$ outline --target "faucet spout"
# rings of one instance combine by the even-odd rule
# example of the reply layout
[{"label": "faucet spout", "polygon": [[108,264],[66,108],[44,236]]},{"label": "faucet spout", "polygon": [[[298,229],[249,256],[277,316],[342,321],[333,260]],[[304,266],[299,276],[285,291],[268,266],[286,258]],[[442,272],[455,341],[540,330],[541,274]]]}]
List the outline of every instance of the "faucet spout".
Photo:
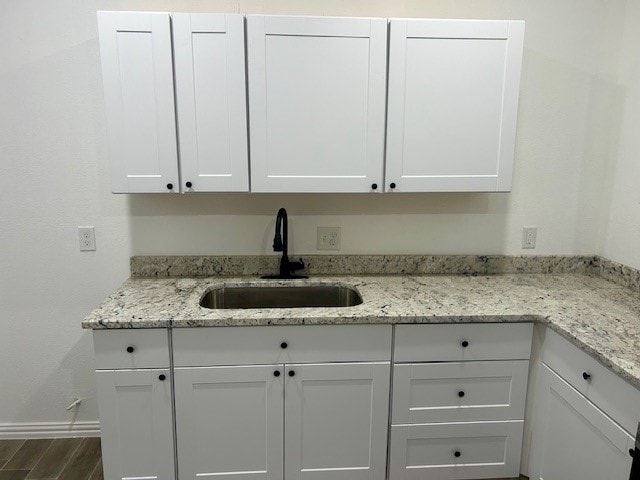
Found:
[{"label": "faucet spout", "polygon": [[292,271],[304,269],[305,265],[301,258],[299,262],[291,262],[288,257],[288,218],[286,209],[280,208],[277,214],[275,228],[275,233],[273,243],[273,250],[277,252],[282,252],[282,256],[280,262],[279,275],[265,276],[261,278],[283,279],[308,278],[305,276],[300,276],[292,275]]}]

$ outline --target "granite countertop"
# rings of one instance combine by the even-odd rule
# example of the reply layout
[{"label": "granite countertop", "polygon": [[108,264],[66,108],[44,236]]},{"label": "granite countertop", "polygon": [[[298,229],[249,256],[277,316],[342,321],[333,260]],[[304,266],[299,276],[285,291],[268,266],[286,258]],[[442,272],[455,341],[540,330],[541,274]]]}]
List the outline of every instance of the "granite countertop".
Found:
[{"label": "granite countertop", "polygon": [[[167,278],[157,279],[133,278],[128,280],[83,321],[82,326],[87,329],[281,325],[320,324],[462,323],[467,322],[541,322],[556,331],[640,389],[640,297],[633,291],[601,278],[578,274],[508,274],[483,276],[444,275],[422,276],[320,276],[305,280],[285,281],[267,281],[252,277]],[[212,310],[199,307],[199,299],[206,289],[216,285],[239,284],[259,284],[267,282],[273,285],[312,284],[346,284],[355,287],[362,294],[363,304],[354,307],[233,310]]]}]

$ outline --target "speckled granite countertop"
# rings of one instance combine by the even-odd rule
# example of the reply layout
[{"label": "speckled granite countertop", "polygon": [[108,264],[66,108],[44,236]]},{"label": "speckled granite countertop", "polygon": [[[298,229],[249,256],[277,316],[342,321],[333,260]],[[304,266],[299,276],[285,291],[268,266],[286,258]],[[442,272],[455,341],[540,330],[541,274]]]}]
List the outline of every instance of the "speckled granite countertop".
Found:
[{"label": "speckled granite countertop", "polygon": [[[260,280],[254,277],[225,278],[221,277],[201,278],[129,279],[82,322],[83,328],[97,329],[114,328],[137,328],[333,324],[449,323],[472,322],[540,322],[555,330],[640,389],[640,296],[630,290],[600,278],[577,274],[512,274],[487,276],[349,276],[317,277],[307,280],[281,282]],[[361,294],[364,301],[361,305],[344,308],[316,308],[229,310],[209,310],[199,306],[199,299],[206,289],[214,285],[235,284],[239,282],[255,284],[267,282],[278,285],[307,284],[347,284],[355,287]]]}]

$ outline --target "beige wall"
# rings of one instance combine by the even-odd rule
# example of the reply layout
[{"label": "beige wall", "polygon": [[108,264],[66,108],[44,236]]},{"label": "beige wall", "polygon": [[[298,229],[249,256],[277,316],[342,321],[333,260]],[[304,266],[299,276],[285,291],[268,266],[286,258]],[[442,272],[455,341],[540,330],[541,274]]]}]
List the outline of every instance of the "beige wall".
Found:
[{"label": "beige wall", "polygon": [[613,174],[609,182],[610,192],[606,199],[608,206],[607,224],[598,250],[603,256],[640,269],[640,31],[638,27],[640,20],[640,3],[630,1],[625,15],[624,40],[620,65],[620,74],[621,94],[624,99],[617,154],[613,159]]},{"label": "beige wall", "polygon": [[[625,2],[600,0],[467,0],[447,1],[337,0],[275,1],[81,0],[0,0],[0,177],[4,182],[0,194],[0,322],[3,330],[0,336],[0,425],[18,422],[64,422],[73,420],[64,408],[76,396],[86,398],[76,420],[97,419],[90,334],[79,329],[79,320],[127,277],[129,254],[244,254],[269,252],[275,212],[284,205],[292,216],[292,253],[314,254],[316,226],[342,226],[342,253],[519,253],[522,225],[539,226],[538,249],[527,253],[560,254],[610,252],[615,258],[640,263],[629,243],[638,238],[638,182],[632,178],[634,149],[637,145],[638,91],[619,85],[620,65],[628,84],[637,83],[636,63],[627,65],[632,48],[632,22],[624,36]],[[522,19],[527,22],[513,193],[506,194],[345,195],[283,195],[117,196],[109,194],[102,90],[95,15],[95,9],[212,11],[252,13]],[[78,253],[76,226],[96,225],[98,251]],[[615,176],[609,173],[610,159],[618,159]],[[602,228],[610,215],[610,236]],[[635,218],[635,231],[626,227]],[[607,192],[614,192],[609,207]]]}]

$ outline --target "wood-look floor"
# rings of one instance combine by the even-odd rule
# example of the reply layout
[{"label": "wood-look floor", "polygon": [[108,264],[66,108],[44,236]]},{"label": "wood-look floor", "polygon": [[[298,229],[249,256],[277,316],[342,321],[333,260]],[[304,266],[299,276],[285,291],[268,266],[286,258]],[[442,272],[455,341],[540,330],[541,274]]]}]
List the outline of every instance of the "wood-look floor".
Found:
[{"label": "wood-look floor", "polygon": [[0,480],[103,480],[103,476],[99,438],[61,438],[57,439],[0,440]]}]

